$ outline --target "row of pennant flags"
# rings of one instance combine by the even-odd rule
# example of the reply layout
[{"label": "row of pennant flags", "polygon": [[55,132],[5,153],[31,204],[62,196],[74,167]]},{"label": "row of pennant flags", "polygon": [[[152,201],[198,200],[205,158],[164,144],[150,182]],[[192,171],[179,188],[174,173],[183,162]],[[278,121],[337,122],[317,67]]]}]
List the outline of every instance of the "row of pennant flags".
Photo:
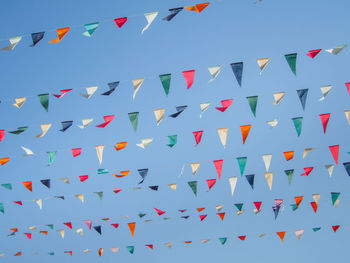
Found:
[{"label": "row of pennant flags", "polygon": [[[283,242],[285,238],[287,231],[281,231],[273,233],[275,235]],[[304,233],[304,229],[299,229],[294,231],[294,234],[299,241]],[[230,237],[219,237],[218,240],[220,245],[225,245],[229,238]],[[131,254],[134,254],[135,250],[135,245],[126,246],[126,250]],[[174,242],[166,242],[158,244],[172,249]],[[245,241],[248,235],[241,235],[233,237],[241,241]],[[143,245],[151,250],[154,250],[156,246],[154,243],[150,243]],[[331,229],[335,234],[341,225],[332,225]],[[312,228],[313,233],[320,231],[323,227],[318,226]],[[256,235],[259,239],[269,235],[268,233],[260,233]],[[108,249],[110,249],[112,253],[116,253],[119,251],[119,247],[113,247]],[[99,248],[97,253],[101,257],[104,253],[104,248]],[[67,250],[62,253],[73,256],[73,250]],[[25,254],[21,252],[23,251],[18,251],[12,256],[21,256]],[[209,242],[211,239],[206,238],[201,240],[202,244]],[[188,245],[194,242],[191,240],[185,240],[184,243]],[[81,251],[84,253],[88,253],[92,251],[91,249],[85,249]],[[55,256],[55,252],[50,252],[45,255]],[[31,233],[24,233],[30,240],[31,238]],[[0,257],[5,257],[5,253],[0,253]],[[77,231],[78,234],[83,235],[83,232]],[[40,253],[36,252],[30,255],[37,255]],[[47,235],[43,230],[43,234]],[[131,226],[130,230],[133,228]],[[269,234],[272,235],[272,233]]]},{"label": "row of pennant flags", "polygon": [[[203,3],[197,4],[193,6],[189,6],[173,8],[169,9],[170,14],[161,20],[170,21],[183,10],[187,10],[196,12],[200,13],[211,3],[207,2],[208,3]],[[143,14],[147,22],[146,26],[144,26],[141,32],[142,35],[150,26],[157,17],[159,13],[157,10],[153,12],[148,12]],[[98,28],[100,26],[100,22],[89,23],[84,25],[85,31],[81,34],[87,37],[91,37]],[[63,27],[65,28],[60,28],[56,30],[57,38],[47,41],[50,43],[60,43],[62,39],[66,36],[70,29],[70,27]],[[20,42],[25,35],[19,36],[9,38],[8,41],[11,43],[7,46],[1,48],[1,50],[8,51],[12,51]],[[32,43],[30,47],[36,46],[45,36],[45,31],[41,32],[31,33],[30,35],[32,39]],[[128,17],[121,17],[113,19],[114,23],[119,29],[123,27],[124,24],[128,21]]]}]

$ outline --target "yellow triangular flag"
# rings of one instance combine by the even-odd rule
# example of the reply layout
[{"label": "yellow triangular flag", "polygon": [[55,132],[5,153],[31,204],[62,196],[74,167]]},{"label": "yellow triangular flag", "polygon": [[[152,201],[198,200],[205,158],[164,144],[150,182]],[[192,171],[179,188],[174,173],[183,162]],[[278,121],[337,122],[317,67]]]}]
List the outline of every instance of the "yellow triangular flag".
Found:
[{"label": "yellow triangular flag", "polygon": [[220,137],[220,140],[224,148],[226,147],[226,142],[227,138],[228,128],[221,128],[217,129],[219,137]]},{"label": "yellow triangular flag", "polygon": [[259,66],[261,71],[260,70],[260,75],[261,75],[263,71],[269,62],[270,58],[268,57],[264,58],[257,59],[257,62]]},{"label": "yellow triangular flag", "polygon": [[133,86],[134,86],[133,101],[135,98],[136,94],[141,86],[144,80],[144,78],[138,78],[140,79],[136,79],[132,80]]},{"label": "yellow triangular flag", "polygon": [[275,101],[274,102],[270,102],[275,105],[276,105],[282,100],[285,95],[285,92],[279,92],[277,93],[273,93],[273,96]]},{"label": "yellow triangular flag", "polygon": [[198,170],[200,166],[200,163],[191,163],[190,166],[191,166],[193,175],[195,175]]},{"label": "yellow triangular flag", "polygon": [[95,146],[96,148],[98,159],[100,164],[102,164],[103,156],[104,145],[99,145]]},{"label": "yellow triangular flag", "polygon": [[271,172],[268,172],[270,173],[265,173],[265,177],[269,187],[269,188],[271,192],[273,180],[273,174],[275,173]]},{"label": "yellow triangular flag", "polygon": [[162,120],[163,119],[165,110],[163,109],[157,109],[152,111],[154,111],[154,114],[157,122],[157,126],[159,125]]},{"label": "yellow triangular flag", "polygon": [[13,106],[17,107],[19,110],[25,102],[26,101],[26,97],[21,97],[19,98],[15,98],[15,102],[17,103],[13,104]]},{"label": "yellow triangular flag", "polygon": [[176,191],[177,188],[177,184],[168,184],[168,185],[172,190]]}]

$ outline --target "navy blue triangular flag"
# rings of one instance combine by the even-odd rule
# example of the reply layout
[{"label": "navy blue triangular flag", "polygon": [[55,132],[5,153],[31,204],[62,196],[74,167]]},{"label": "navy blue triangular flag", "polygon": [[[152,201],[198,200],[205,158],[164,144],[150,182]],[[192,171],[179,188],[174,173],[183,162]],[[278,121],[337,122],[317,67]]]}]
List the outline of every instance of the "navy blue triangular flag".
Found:
[{"label": "navy blue triangular flag", "polygon": [[280,206],[276,206],[272,207],[272,208],[274,212],[275,219],[276,221],[280,208]]},{"label": "navy blue triangular flag", "polygon": [[34,47],[37,43],[43,39],[45,32],[39,32],[37,33],[32,33],[31,35],[33,43],[33,44],[29,46]]},{"label": "navy blue triangular flag", "polygon": [[254,176],[256,175],[252,174],[250,175],[245,175],[246,178],[248,182],[252,188],[253,190],[254,188]]},{"label": "navy blue triangular flag", "polygon": [[183,105],[185,106],[177,106],[176,109],[177,112],[173,114],[169,115],[169,117],[175,118],[181,114],[187,107],[187,105]]},{"label": "navy blue triangular flag", "polygon": [[148,173],[148,168],[144,169],[138,169],[138,171],[140,175],[142,178],[142,180],[137,184],[139,184],[143,183]]},{"label": "navy blue triangular flag", "polygon": [[72,126],[73,122],[74,121],[65,121],[61,122],[62,126],[62,129],[59,130],[63,132],[65,131],[70,127]]},{"label": "navy blue triangular flag", "polygon": [[238,83],[241,86],[243,70],[243,62],[238,62],[236,63],[231,63],[231,67]]},{"label": "navy blue triangular flag", "polygon": [[114,92],[115,90],[118,86],[120,82],[118,81],[109,83],[108,82],[109,90],[101,94],[102,95],[107,95],[107,96]]},{"label": "navy blue triangular flag", "polygon": [[303,108],[304,111],[305,109],[306,102],[308,91],[308,89],[299,89],[301,90],[297,90],[297,93]]},{"label": "navy blue triangular flag", "polygon": [[172,13],[167,16],[163,18],[163,20],[170,21],[181,11],[183,10],[183,7],[179,7],[177,8],[173,8],[169,9],[169,12]]},{"label": "navy blue triangular flag", "polygon": [[101,230],[101,226],[93,226],[94,229],[101,235],[102,234]]},{"label": "navy blue triangular flag", "polygon": [[149,186],[149,188],[155,191],[157,191],[158,190],[158,186]]},{"label": "navy blue triangular flag", "polygon": [[344,166],[349,176],[350,176],[350,162],[347,162],[343,163]]},{"label": "navy blue triangular flag", "polygon": [[44,179],[42,180],[39,181],[48,188],[50,188],[50,179]]}]

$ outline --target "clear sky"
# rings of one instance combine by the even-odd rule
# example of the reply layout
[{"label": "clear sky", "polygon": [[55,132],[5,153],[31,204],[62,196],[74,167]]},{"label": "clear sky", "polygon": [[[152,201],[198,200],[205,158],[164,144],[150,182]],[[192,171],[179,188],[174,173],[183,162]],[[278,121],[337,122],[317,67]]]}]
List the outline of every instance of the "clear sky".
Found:
[{"label": "clear sky", "polygon": [[[14,190],[0,189],[0,202],[5,203],[5,214],[0,214],[0,254],[5,252],[4,262],[35,262],[49,260],[53,262],[97,262],[99,248],[104,248],[103,262],[121,261],[134,262],[224,261],[265,262],[281,260],[287,263],[297,260],[315,262],[344,261],[349,230],[348,190],[349,180],[342,163],[349,161],[350,142],[346,139],[350,128],[343,111],[349,109],[349,96],[344,83],[349,82],[349,48],[335,56],[323,51],[313,59],[306,56],[308,50],[329,48],[348,43],[348,1],[287,1],[265,0],[256,4],[252,1],[214,1],[200,14],[184,10],[169,22],[162,20],[169,8],[194,5],[195,1],[132,0],[128,1],[6,1],[2,3],[0,13],[2,46],[6,46],[9,37],[48,30],[43,40],[31,48],[31,38],[27,35],[12,52],[1,51],[1,128],[6,130],[5,138],[0,144],[0,158],[9,156],[12,160],[0,168],[0,183],[11,183]],[[254,191],[240,174],[236,157],[248,156],[245,174],[255,174]],[[224,159],[222,177],[208,193],[205,180],[218,177],[212,160]],[[330,178],[324,166],[335,162],[327,146],[340,144],[339,162]],[[266,170],[261,155],[272,153],[270,170],[274,175],[272,190],[268,189],[264,174]],[[230,67],[230,63],[244,61],[242,88],[239,87]],[[147,24],[143,13],[159,10],[159,16],[142,36],[140,31]],[[158,74],[172,73],[170,92],[166,98]],[[196,69],[194,85],[188,91],[181,71]],[[296,77],[290,69],[283,55],[298,52]],[[54,29],[71,26],[69,33],[57,44],[47,42],[56,37]],[[102,22],[91,38],[83,36],[85,23]],[[49,112],[44,111],[36,95],[50,92]],[[254,118],[246,100],[246,96],[258,96],[257,114]],[[223,69],[215,81],[208,83],[210,76],[207,67],[222,65]],[[226,149],[221,145],[216,128],[229,128]],[[284,207],[275,221],[272,208],[275,199],[284,199]],[[296,90],[309,88],[305,111],[301,106]],[[128,112],[139,112],[138,130],[134,132],[128,118]],[[270,62],[260,77],[256,59],[270,56]],[[224,113],[216,110],[221,100],[233,98],[233,105]],[[131,79],[146,78],[133,102],[133,88]],[[297,137],[291,118],[304,117],[301,135]],[[140,190],[134,190],[141,178],[136,170],[148,167],[149,172]],[[243,146],[239,125],[253,125],[247,140]],[[79,95],[88,86],[100,86],[90,100]],[[120,81],[119,88],[109,96],[100,96],[108,89],[107,82]],[[157,128],[153,109],[165,108],[164,119]],[[33,199],[65,195],[65,201],[53,198],[43,201],[43,209],[39,210]],[[332,113],[325,135],[323,131],[319,114]],[[36,138],[42,123],[52,123],[52,127],[43,138]],[[96,128],[103,120],[102,116],[115,114],[115,119],[105,128]],[[82,220],[92,220],[92,226],[102,225],[102,235],[88,229]],[[311,206],[312,194],[322,194],[316,215]],[[177,119],[167,117],[180,105],[189,106]],[[238,175],[237,187],[232,197],[227,178]],[[204,130],[202,142],[196,148],[192,131]],[[295,196],[305,196],[300,206],[294,213],[290,208]],[[330,192],[341,192],[339,205],[336,209],[331,202]],[[272,105],[274,92],[287,92],[279,105]],[[95,145],[105,145],[102,165],[98,162]],[[20,110],[12,106],[15,98],[24,96],[28,98]],[[333,85],[326,99],[321,101],[320,86]],[[116,27],[113,18],[128,16],[126,24],[120,29]],[[145,138],[153,138],[153,142],[144,150],[135,145]],[[85,129],[77,128],[83,118],[93,118],[94,122]],[[178,134],[178,143],[172,148],[168,147],[168,135]],[[198,196],[194,195],[186,182],[198,180]],[[73,126],[62,133],[60,121],[74,120]],[[29,129],[19,136],[7,132],[26,125]],[[193,177],[189,163],[201,162],[200,170]],[[47,151],[58,151],[54,163],[49,167]],[[51,95],[69,88],[74,89],[59,100]],[[199,104],[207,102],[212,103],[201,119]],[[128,140],[128,147],[117,152],[112,145]],[[284,172],[288,169],[296,169],[291,186]],[[217,215],[216,205],[224,205],[222,212],[227,212],[223,222]],[[294,159],[286,162],[282,152],[295,150]],[[253,201],[262,201],[262,211],[255,216]],[[130,169],[130,175],[117,179],[111,174]],[[31,149],[36,155],[24,158],[21,146]],[[73,159],[70,149],[82,147],[82,155]],[[235,203],[244,203],[244,214],[237,216]],[[304,166],[315,168],[308,177],[301,177]],[[135,237],[131,238],[128,222],[136,222]],[[22,185],[22,181],[33,181],[33,193]],[[280,121],[276,128],[270,129],[266,122],[273,119]],[[304,228],[304,234],[299,242],[293,231]],[[276,234],[279,230],[287,232],[283,244]],[[50,190],[39,182],[43,179],[51,179]],[[84,194],[85,204],[81,203],[73,194]],[[98,168],[107,168],[110,173],[97,175]],[[135,253],[131,256],[125,247],[135,245]],[[303,149],[315,147],[303,160]],[[167,213],[159,217],[153,208],[163,209]],[[8,237],[13,227],[19,227],[17,235]],[[79,175],[90,175],[84,183],[78,180]],[[83,227],[85,236],[81,237],[74,231]],[[102,202],[93,192],[104,191]],[[331,225],[341,225],[337,233],[332,232]],[[198,217],[201,213],[209,215],[202,223]],[[224,246],[217,240],[226,236],[228,240]],[[65,229],[64,240],[55,230]],[[113,193],[114,186],[123,189],[119,194]],[[72,222],[73,230],[67,228],[63,222]],[[69,177],[70,184],[59,181],[63,177]],[[115,254],[109,250],[118,246],[121,250]],[[23,257],[12,257],[17,251],[22,251]],[[311,228],[322,226],[321,231],[314,233]],[[173,249],[163,246],[167,242],[173,242]],[[112,228],[111,223],[120,223],[119,229]],[[176,192],[167,186],[177,183]],[[245,242],[238,239],[239,235],[247,235]],[[48,235],[39,234],[39,230],[49,230]],[[23,201],[22,208],[11,201]],[[24,233],[32,233],[32,240],[27,239]],[[139,219],[138,212],[147,213],[145,217]],[[159,185],[158,192],[147,189]],[[154,244],[154,252],[144,245]],[[177,209],[188,209],[184,214],[178,213]],[[54,224],[54,231],[48,229],[47,224]],[[62,251],[73,251],[73,258]],[[207,208],[199,214],[195,208]],[[85,254],[81,251],[88,248],[92,252]],[[259,233],[266,233],[266,237],[258,238]],[[212,239],[203,245],[201,239]],[[28,230],[34,224],[38,230]],[[183,243],[192,239],[192,245]],[[183,175],[178,177],[184,164]],[[190,215],[187,221],[182,215]],[[37,251],[39,256],[30,256]],[[112,218],[105,222],[101,218]]]}]

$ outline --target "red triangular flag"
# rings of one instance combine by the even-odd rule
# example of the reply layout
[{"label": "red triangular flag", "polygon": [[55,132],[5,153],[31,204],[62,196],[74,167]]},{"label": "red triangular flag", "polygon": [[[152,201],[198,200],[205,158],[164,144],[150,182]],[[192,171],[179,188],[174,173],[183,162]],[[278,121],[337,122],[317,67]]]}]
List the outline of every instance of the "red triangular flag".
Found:
[{"label": "red triangular flag", "polygon": [[334,225],[336,226],[332,226],[333,231],[336,232],[340,226],[341,225]]},{"label": "red triangular flag", "polygon": [[119,226],[119,224],[111,224],[114,228],[118,228]]},{"label": "red triangular flag", "polygon": [[311,205],[315,213],[317,212],[317,210],[318,206],[316,202],[310,202]]},{"label": "red triangular flag", "polygon": [[203,221],[207,216],[207,214],[203,215],[199,215],[201,221]]},{"label": "red triangular flag", "polygon": [[200,143],[202,137],[203,131],[195,131],[194,133],[193,131],[194,138],[195,136],[196,143],[195,147],[196,146]]},{"label": "red triangular flag", "polygon": [[28,237],[26,238],[31,239],[32,234],[30,233],[23,233]]},{"label": "red triangular flag", "polygon": [[64,90],[60,90],[61,94],[53,94],[53,96],[55,96],[57,98],[61,98],[68,92],[72,90],[73,89],[62,89]]},{"label": "red triangular flag", "polygon": [[21,256],[22,254],[22,252],[20,251],[15,254],[13,255],[16,256]]},{"label": "red triangular flag", "polygon": [[12,201],[15,203],[22,206],[22,204],[23,206],[22,201]]},{"label": "red triangular flag", "polygon": [[107,126],[114,118],[116,116],[112,115],[108,115],[110,116],[103,116],[103,118],[105,122],[96,126],[97,127],[103,128]]},{"label": "red triangular flag", "polygon": [[349,95],[350,95],[350,82],[344,84],[346,85]]},{"label": "red triangular flag", "polygon": [[218,176],[218,178],[221,179],[221,175],[223,163],[223,160],[216,160],[212,162],[214,163]]},{"label": "red triangular flag", "polygon": [[204,206],[203,208],[196,208],[197,211],[200,212],[204,210],[205,210]]},{"label": "red triangular flag", "polygon": [[308,168],[303,168],[305,172],[306,173],[301,174],[301,176],[308,176],[311,172],[313,169],[313,167],[306,167]]},{"label": "red triangular flag", "polygon": [[146,244],[148,245],[144,245],[150,248],[152,251],[153,249],[153,244]]},{"label": "red triangular flag", "polygon": [[231,105],[233,101],[233,99],[226,99],[228,100],[223,100],[221,101],[222,107],[216,107],[216,109],[222,112],[225,112]]},{"label": "red triangular flag", "polygon": [[114,19],[115,22],[119,29],[120,28],[127,22],[127,17],[121,17],[123,18],[118,18]]},{"label": "red triangular flag", "polygon": [[217,216],[218,214],[222,221],[223,221],[225,216],[225,212],[220,212],[222,213],[217,213]]},{"label": "red triangular flag", "polygon": [[206,180],[206,181],[208,185],[208,189],[209,187],[208,191],[215,185],[216,181],[216,179],[210,179]]},{"label": "red triangular flag", "polygon": [[71,257],[72,255],[72,251],[64,251],[64,253],[70,254]]},{"label": "red triangular flag", "polygon": [[179,212],[183,213],[188,209],[181,209],[177,211],[179,211]]},{"label": "red triangular flag", "polygon": [[325,135],[326,131],[329,119],[331,114],[329,113],[325,113],[327,114],[320,114],[319,116],[321,120],[323,127],[324,133]]},{"label": "red triangular flag", "polygon": [[286,232],[276,232],[276,233],[280,238],[283,243],[284,237]]},{"label": "red triangular flag", "polygon": [[190,70],[186,71],[183,71],[182,73],[186,81],[187,85],[187,89],[188,89],[192,86],[194,79],[195,70]]},{"label": "red triangular flag", "polygon": [[337,165],[338,165],[339,148],[339,145],[332,145],[334,146],[329,146],[329,148],[334,159]]},{"label": "red triangular flag", "polygon": [[66,222],[68,223],[62,223],[65,225],[71,229],[72,229],[72,225],[71,222]]},{"label": "red triangular flag", "polygon": [[117,194],[118,193],[123,189],[117,188],[113,188],[116,189],[112,191]]},{"label": "red triangular flag", "polygon": [[166,212],[159,209],[155,208],[153,208],[157,211],[158,215],[161,215],[165,213]]},{"label": "red triangular flag", "polygon": [[83,182],[88,179],[88,175],[81,175],[83,176],[79,176],[79,180],[82,182]]},{"label": "red triangular flag", "polygon": [[246,236],[238,236],[239,239],[243,241],[244,239],[245,241]]},{"label": "red triangular flag", "polygon": [[307,55],[308,56],[313,59],[322,49],[318,49],[314,50],[310,50]]},{"label": "red triangular flag", "polygon": [[73,150],[72,148],[72,153],[73,157],[79,156],[81,153],[82,148],[74,148]]},{"label": "red triangular flag", "polygon": [[0,142],[4,139],[5,135],[5,130],[0,130]]},{"label": "red triangular flag", "polygon": [[255,208],[256,206],[257,211],[260,211],[261,206],[262,202],[258,201],[260,202],[254,202]]}]

